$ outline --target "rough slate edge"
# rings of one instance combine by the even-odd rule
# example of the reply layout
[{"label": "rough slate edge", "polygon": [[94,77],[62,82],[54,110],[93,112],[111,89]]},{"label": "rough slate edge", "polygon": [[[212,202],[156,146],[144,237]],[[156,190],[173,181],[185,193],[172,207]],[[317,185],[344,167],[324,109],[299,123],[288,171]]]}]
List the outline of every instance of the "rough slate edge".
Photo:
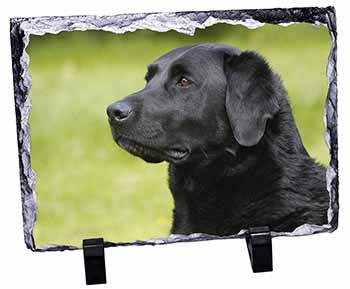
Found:
[{"label": "rough slate edge", "polygon": [[[37,209],[35,187],[35,175],[31,167],[30,156],[30,140],[29,117],[31,106],[29,95],[32,81],[28,73],[29,57],[25,50],[29,42],[29,34],[42,35],[46,33],[58,33],[62,31],[83,30],[103,30],[118,33],[123,33],[140,29],[148,29],[161,32],[167,31],[172,29],[182,33],[193,35],[196,28],[203,28],[219,23],[240,24],[250,28],[258,28],[266,23],[284,25],[299,22],[303,22],[317,25],[324,24],[328,28],[332,43],[327,68],[328,90],[325,113],[326,132],[325,137],[330,151],[331,159],[327,174],[327,187],[330,194],[330,206],[328,210],[328,223],[322,226],[305,224],[297,228],[292,232],[272,232],[272,236],[296,236],[309,235],[322,232],[332,232],[338,227],[338,153],[337,122],[337,74],[336,70],[337,50],[336,38],[337,36],[335,11],[334,7],[319,8],[315,7],[304,8],[245,10],[236,10],[197,12],[157,13],[124,14],[113,16],[75,16],[55,17],[11,18],[11,39],[14,87],[20,174],[25,242],[28,248],[34,251],[57,251],[81,249],[77,247],[62,245],[46,245],[41,248],[36,248],[33,236],[33,228],[36,222]],[[189,235],[172,235],[167,238],[163,238],[141,241],[119,243],[105,242],[106,247],[133,245],[153,245],[206,240],[243,238],[245,234],[245,229],[235,235],[222,237],[196,233]]]}]

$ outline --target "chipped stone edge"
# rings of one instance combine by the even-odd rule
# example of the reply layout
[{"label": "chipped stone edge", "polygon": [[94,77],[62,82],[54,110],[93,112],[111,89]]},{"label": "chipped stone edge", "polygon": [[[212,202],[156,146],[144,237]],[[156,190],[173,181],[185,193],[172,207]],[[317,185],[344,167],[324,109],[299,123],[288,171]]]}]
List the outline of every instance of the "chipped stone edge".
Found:
[{"label": "chipped stone edge", "polygon": [[[172,30],[189,35],[194,35],[196,29],[202,29],[220,23],[226,23],[232,25],[242,25],[250,29],[254,29],[262,26],[266,23],[288,26],[295,23],[305,22],[315,25],[325,25],[328,29],[332,43],[328,60],[327,68],[328,90],[324,118],[326,129],[325,137],[331,156],[330,164],[327,170],[327,188],[330,194],[330,203],[328,211],[328,224],[322,225],[305,224],[297,228],[292,232],[272,232],[272,237],[283,236],[301,236],[324,232],[332,232],[338,227],[338,160],[337,156],[338,148],[337,125],[337,74],[336,69],[337,53],[335,8],[331,7],[320,8],[316,7],[302,8],[243,10],[212,11],[202,12],[152,13],[126,14],[111,16],[75,16],[53,17],[11,18],[11,39],[15,102],[19,156],[19,161],[25,242],[28,249],[41,252],[50,251],[74,250],[80,248],[72,246],[49,244],[37,249],[33,235],[33,229],[36,222],[37,210],[37,204],[35,186],[35,174],[31,166],[30,155],[30,137],[29,116],[31,108],[31,102],[29,97],[32,81],[28,71],[29,57],[26,51],[30,35],[43,35],[47,33],[56,34],[65,31],[84,30],[101,30],[116,33],[123,33],[135,31],[139,29],[147,29],[160,32]],[[243,238],[247,230],[241,230],[238,234],[222,237],[198,233],[187,235],[171,235],[166,238],[160,238],[143,241],[125,242],[118,243],[106,242],[106,247],[137,245],[155,245],[185,242],[209,240]]]}]

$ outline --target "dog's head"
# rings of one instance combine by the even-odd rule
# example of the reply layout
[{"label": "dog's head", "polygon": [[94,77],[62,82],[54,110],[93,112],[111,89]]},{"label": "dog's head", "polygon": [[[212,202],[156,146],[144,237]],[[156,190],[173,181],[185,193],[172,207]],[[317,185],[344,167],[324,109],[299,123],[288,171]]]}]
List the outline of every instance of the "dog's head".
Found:
[{"label": "dog's head", "polygon": [[221,154],[228,145],[234,144],[248,147],[258,144],[264,134],[267,120],[273,117],[278,110],[278,102],[275,95],[274,86],[275,76],[265,61],[254,52],[242,52],[237,48],[223,45],[205,44],[196,45],[177,48],[165,54],[150,64],[145,78],[147,82],[144,89],[108,106],[107,112],[114,140],[123,148],[129,152],[149,162],[167,161],[171,163],[182,163],[203,158],[213,158]]}]

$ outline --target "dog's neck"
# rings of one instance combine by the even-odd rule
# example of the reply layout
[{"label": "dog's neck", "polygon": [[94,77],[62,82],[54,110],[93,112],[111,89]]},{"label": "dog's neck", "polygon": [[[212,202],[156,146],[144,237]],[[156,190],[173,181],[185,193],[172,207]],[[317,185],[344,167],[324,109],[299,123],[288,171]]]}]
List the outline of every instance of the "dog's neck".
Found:
[{"label": "dog's neck", "polygon": [[[245,214],[256,214],[257,218],[264,211],[256,212],[256,206],[263,208],[265,203],[258,205],[261,201],[268,202],[277,202],[273,195],[279,192],[282,180],[293,179],[293,176],[289,176],[286,164],[293,166],[296,162],[311,161],[302,143],[287,102],[286,107],[269,122],[264,137],[255,147],[240,147],[236,145],[228,146],[220,155],[205,166],[193,164],[169,165],[170,187],[175,203],[174,220],[172,232],[185,233],[192,231],[199,231],[207,232],[205,227],[199,227],[210,220],[206,220],[207,216],[220,216],[224,219],[227,214],[237,219],[237,227],[229,230],[239,229],[248,224],[241,223]],[[186,227],[181,224],[199,224],[198,227]],[[293,189],[295,185],[291,182],[288,186]],[[287,122],[289,126],[279,125]],[[225,234],[225,232],[214,232],[220,234]],[[223,221],[219,218],[218,222]],[[287,117],[289,121],[285,122]]]},{"label": "dog's neck", "polygon": [[[249,183],[258,183],[262,181],[268,182],[269,172],[272,177],[274,171],[278,171],[281,167],[277,159],[272,157],[270,153],[263,149],[263,146],[257,146],[253,148],[240,148],[234,152],[229,149],[224,151],[220,156],[215,159],[210,161],[204,160],[206,164],[205,166],[202,164],[198,165],[194,164],[178,165],[170,165],[170,182],[173,182],[172,177],[178,183],[182,183],[186,191],[191,194],[212,193],[216,193],[213,191],[221,190],[220,184],[224,178],[231,178],[233,183],[237,178],[241,182],[240,186],[249,186]],[[242,184],[244,179],[248,184]],[[271,178],[271,182],[275,181]],[[272,147],[271,152],[274,151]]]}]

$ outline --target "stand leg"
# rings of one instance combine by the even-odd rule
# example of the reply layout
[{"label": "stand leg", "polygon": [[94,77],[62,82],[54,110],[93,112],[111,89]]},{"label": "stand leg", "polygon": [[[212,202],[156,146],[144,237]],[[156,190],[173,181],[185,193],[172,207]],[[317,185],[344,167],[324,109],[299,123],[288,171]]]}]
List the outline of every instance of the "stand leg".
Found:
[{"label": "stand leg", "polygon": [[104,255],[104,241],[102,237],[97,239],[83,239],[83,243],[84,263],[85,267],[86,285],[105,284],[106,282],[105,256]]},{"label": "stand leg", "polygon": [[250,258],[252,269],[254,273],[273,271],[272,252],[272,241],[270,229],[266,226],[267,227],[255,227],[249,228],[246,237],[246,241]]}]

